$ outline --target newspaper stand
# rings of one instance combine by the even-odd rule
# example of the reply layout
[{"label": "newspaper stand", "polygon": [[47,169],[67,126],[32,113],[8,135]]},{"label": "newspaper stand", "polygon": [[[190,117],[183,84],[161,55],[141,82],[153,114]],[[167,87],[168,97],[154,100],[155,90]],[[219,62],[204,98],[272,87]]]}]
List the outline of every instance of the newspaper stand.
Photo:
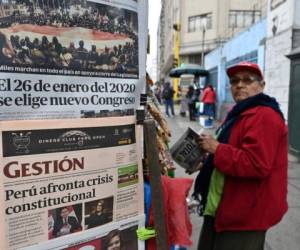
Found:
[{"label": "newspaper stand", "polygon": [[161,182],[161,175],[160,170],[157,166],[159,165],[158,153],[158,149],[156,145],[156,131],[155,124],[154,120],[146,120],[144,123],[145,145],[146,147],[146,158],[149,171],[149,178],[151,190],[151,199],[153,210],[154,223],[154,227],[156,232],[156,243],[157,249],[162,250],[168,250],[167,243],[167,234],[164,216],[164,210],[162,200],[163,202],[163,196]]},{"label": "newspaper stand", "polygon": [[[11,224],[14,228],[7,227],[3,208],[0,218],[2,233],[0,241],[0,249],[70,249],[76,246],[87,249],[86,245],[96,241],[102,250],[107,235],[115,230],[144,226],[143,199],[136,198],[133,208],[126,207],[131,201],[121,204],[118,209],[127,208],[128,214],[113,215],[115,206],[113,197],[109,199],[110,219],[90,229],[84,219],[91,215],[95,202],[101,206],[102,202],[97,202],[118,195],[118,177],[123,175],[118,173],[117,167],[130,164],[140,166],[140,157],[136,157],[135,134],[131,136],[130,131],[134,131],[134,111],[138,106],[137,98],[143,90],[141,78],[146,72],[147,12],[148,0],[128,0],[124,1],[112,0],[106,1],[67,1],[70,3],[59,4],[66,1],[48,1],[48,4],[41,4],[37,1],[1,1],[0,6],[25,10],[25,14],[8,13],[0,19],[9,20],[1,33],[6,54],[0,60],[3,67],[0,71],[1,78],[0,91],[2,96],[13,103],[2,102],[0,116],[0,150],[5,145],[14,154],[6,156],[2,153],[1,164],[9,164],[11,160],[27,166],[23,176],[32,178],[32,183],[26,180],[18,179],[14,188],[18,194],[28,194],[28,196],[11,198],[9,206],[17,206],[32,207],[38,216],[33,213],[28,217],[26,222],[14,220]],[[164,216],[163,197],[156,141],[155,120],[143,121],[144,127],[144,134],[151,189],[153,213],[155,224],[157,250],[167,250],[167,233]],[[46,39],[56,38],[56,46],[62,51],[53,53],[52,47],[46,46],[44,55],[42,50],[33,48],[26,49],[31,56],[25,59],[24,53],[15,53],[17,46],[13,38],[28,35],[32,41],[40,39],[42,33]],[[68,219],[61,220],[64,233],[59,236],[53,236],[55,221],[61,217],[59,208],[72,207],[70,213],[75,213],[73,207],[77,206],[80,217],[81,228],[71,232]],[[63,16],[75,9],[83,11],[90,22],[80,22],[81,18],[66,20],[52,20],[52,12]],[[121,22],[113,30],[94,24],[103,13],[112,13],[108,19]],[[37,207],[38,202],[50,199],[58,199],[62,196],[69,197],[73,194],[83,199],[67,200],[53,205]],[[114,50],[114,44],[119,45],[119,58],[115,54],[114,61],[107,63],[102,56],[102,46],[109,50]],[[84,184],[68,194],[68,187],[63,191],[47,191],[48,186],[73,184],[80,181]],[[50,163],[59,165],[62,179],[55,179],[45,169]],[[105,154],[111,146],[120,147],[133,145],[120,161],[117,148],[110,154]],[[140,172],[133,174],[128,170],[130,177],[138,181],[137,196],[143,191]],[[122,136],[123,130],[130,135],[119,144],[102,135]],[[86,192],[88,178],[94,178],[95,186],[92,193]],[[123,57],[132,58],[131,66],[123,68]],[[28,12],[48,21],[44,25],[28,14]],[[86,58],[88,53],[95,55],[93,48],[97,48],[97,60]],[[73,43],[74,54],[62,52]],[[10,178],[3,175],[0,180],[2,186]],[[95,192],[96,186],[105,184],[109,185],[106,190],[98,187]],[[33,165],[42,167],[32,169],[32,173],[26,172]],[[9,143],[4,141],[4,132],[8,135]],[[69,170],[63,169],[63,163],[68,164]],[[101,130],[102,128],[111,127],[113,131]],[[71,174],[72,170],[78,170],[79,175]],[[134,238],[136,229],[129,232]],[[29,234],[23,230],[23,224],[27,231],[34,233]],[[82,158],[76,158],[77,150]],[[102,176],[97,174],[105,168]],[[129,125],[129,129],[118,128]],[[107,145],[103,143],[105,137],[108,141]],[[74,180],[67,176],[67,170],[70,174]],[[105,116],[103,124],[99,120]],[[86,209],[88,202],[91,209]],[[34,182],[39,178],[44,180]],[[30,196],[28,190],[33,190]],[[30,209],[24,209],[28,214]],[[97,232],[96,227],[102,228]],[[2,193],[0,200],[4,200]]]},{"label": "newspaper stand", "polygon": [[160,166],[159,151],[157,135],[157,126],[158,124],[157,117],[153,116],[153,113],[150,108],[147,104],[152,104],[156,106],[159,113],[158,103],[150,87],[153,83],[148,74],[146,77],[146,94],[142,94],[140,98],[140,105],[146,108],[143,110],[137,110],[136,115],[137,124],[143,125],[145,153],[144,158],[147,168],[147,175],[149,176],[149,180],[151,193],[151,204],[153,216],[154,223],[154,227],[156,234],[155,239],[156,245],[156,249],[161,250],[168,250],[168,238],[165,217],[163,200],[163,192],[161,180],[161,174],[162,174]]}]

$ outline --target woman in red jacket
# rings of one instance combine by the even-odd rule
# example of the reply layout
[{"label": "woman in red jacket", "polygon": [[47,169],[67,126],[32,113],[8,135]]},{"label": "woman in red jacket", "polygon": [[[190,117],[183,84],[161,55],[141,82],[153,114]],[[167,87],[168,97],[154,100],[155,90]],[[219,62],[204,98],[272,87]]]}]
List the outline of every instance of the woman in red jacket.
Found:
[{"label": "woman in red jacket", "polygon": [[[201,135],[199,139],[200,146],[209,154],[196,180],[194,196],[201,195],[201,203],[203,207],[204,221],[198,245],[198,250],[263,250],[266,231],[281,220],[288,208],[287,201],[287,129],[283,116],[275,99],[263,94],[265,84],[262,73],[257,64],[242,62],[226,70],[230,80],[232,96],[236,103],[217,132],[217,140],[208,135]],[[207,183],[207,188],[203,187],[203,183]]]},{"label": "woman in red jacket", "polygon": [[213,85],[208,84],[204,90],[203,93],[201,100],[204,104],[204,115],[206,115],[213,119],[215,115],[215,108],[216,94],[212,86]]}]

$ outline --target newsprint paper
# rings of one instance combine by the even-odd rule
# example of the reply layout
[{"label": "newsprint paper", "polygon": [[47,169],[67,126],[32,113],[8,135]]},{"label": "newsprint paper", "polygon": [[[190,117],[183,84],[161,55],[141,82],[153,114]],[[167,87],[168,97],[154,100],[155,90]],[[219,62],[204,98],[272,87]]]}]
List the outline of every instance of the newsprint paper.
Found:
[{"label": "newsprint paper", "polygon": [[[33,245],[38,249],[47,249],[43,244],[51,245],[55,243],[59,247],[67,238],[71,245],[81,237],[99,239],[109,233],[109,229],[119,228],[120,232],[129,225],[136,227],[140,222],[139,216],[143,214],[143,181],[140,155],[135,139],[138,132],[134,123],[134,117],[75,119],[64,120],[8,121],[0,123],[0,147],[2,172],[0,176],[0,200],[1,204],[0,215],[1,236],[0,249],[20,249]],[[106,248],[102,245],[97,250]],[[65,248],[69,249],[81,249],[79,248]],[[101,240],[104,245],[105,240]]]},{"label": "newsprint paper", "polygon": [[203,160],[204,155],[204,151],[200,148],[198,143],[197,140],[202,132],[202,130],[198,133],[191,128],[189,127],[185,132],[172,147],[170,150],[171,154],[173,158],[179,165],[185,169],[187,173],[192,173],[198,170],[199,170],[199,165]]},{"label": "newsprint paper", "polygon": [[[144,250],[145,246],[144,241],[139,241],[136,236],[136,230],[140,227],[144,227],[145,217],[143,214],[134,218],[127,219],[122,221],[105,225],[101,229],[101,231],[94,229],[88,230],[80,234],[76,234],[76,238],[69,236],[51,241],[49,241],[41,245],[32,246],[21,249],[23,250],[58,250],[62,249],[67,250],[104,250],[111,249],[134,250]],[[110,240],[114,238],[114,241]]]},{"label": "newsprint paper", "polygon": [[84,118],[114,116],[131,116],[140,103],[140,94],[144,91],[146,71],[147,17],[147,0],[96,0],[78,1],[74,0],[54,1],[44,1],[29,0],[25,1],[0,1],[0,9],[8,9],[0,18],[0,120]]}]

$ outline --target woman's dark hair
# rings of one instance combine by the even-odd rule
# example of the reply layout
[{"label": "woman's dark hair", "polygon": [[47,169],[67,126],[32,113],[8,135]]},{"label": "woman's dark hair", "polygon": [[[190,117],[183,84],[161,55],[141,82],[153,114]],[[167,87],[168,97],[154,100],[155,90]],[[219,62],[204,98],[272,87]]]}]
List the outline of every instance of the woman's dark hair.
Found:
[{"label": "woman's dark hair", "polygon": [[213,86],[210,84],[209,84],[205,87],[207,87],[214,91]]},{"label": "woman's dark hair", "polygon": [[115,229],[113,230],[110,232],[109,232],[105,238],[105,248],[103,249],[107,249],[109,246],[110,242],[114,237],[118,236],[120,240],[121,243],[121,231],[117,229]]},{"label": "woman's dark hair", "polygon": [[90,215],[92,215],[96,214],[96,206],[91,206],[90,213]]}]

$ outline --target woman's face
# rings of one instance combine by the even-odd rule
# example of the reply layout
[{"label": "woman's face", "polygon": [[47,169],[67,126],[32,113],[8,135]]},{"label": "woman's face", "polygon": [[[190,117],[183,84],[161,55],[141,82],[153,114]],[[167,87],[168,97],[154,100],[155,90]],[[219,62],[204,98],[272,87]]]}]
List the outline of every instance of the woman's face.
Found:
[{"label": "woman's face", "polygon": [[257,76],[254,74],[248,71],[242,71],[235,74],[235,75],[230,78],[231,86],[231,90],[233,98],[237,103],[246,99],[249,97],[256,95],[262,92],[263,92],[264,86],[265,85],[263,81],[261,81],[257,80]]},{"label": "woman's face", "polygon": [[118,235],[114,235],[116,236],[112,237],[108,244],[108,246],[107,250],[120,250],[121,244],[120,240],[120,236]]},{"label": "woman's face", "polygon": [[97,205],[96,210],[98,212],[102,212],[103,208],[102,204],[100,201]]}]

